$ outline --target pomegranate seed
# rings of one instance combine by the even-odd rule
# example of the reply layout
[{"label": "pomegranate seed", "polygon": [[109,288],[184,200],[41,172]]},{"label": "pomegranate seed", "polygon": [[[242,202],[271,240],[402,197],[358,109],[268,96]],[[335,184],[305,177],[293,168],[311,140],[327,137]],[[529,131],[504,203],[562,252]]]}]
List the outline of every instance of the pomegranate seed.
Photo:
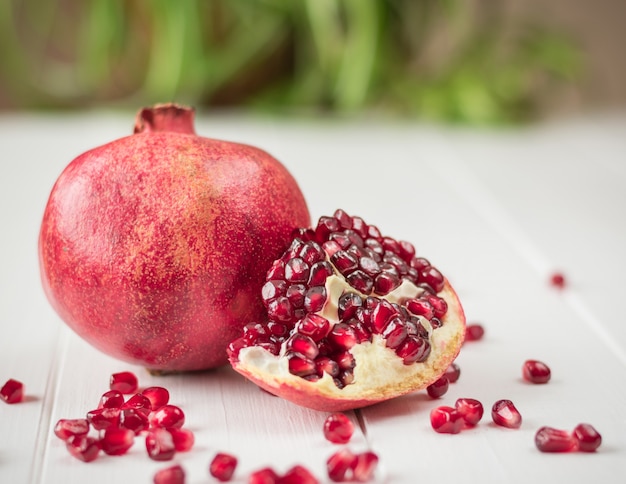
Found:
[{"label": "pomegranate seed", "polygon": [[445,394],[448,390],[449,384],[448,380],[444,375],[437,380],[431,384],[427,388],[427,392],[430,397],[434,399],[439,398]]},{"label": "pomegranate seed", "polygon": [[134,443],[135,434],[132,430],[118,427],[110,427],[105,430],[100,442],[101,449],[108,455],[122,455],[126,453]]},{"label": "pomegranate seed", "polygon": [[279,480],[280,484],[318,484],[318,481],[310,471],[304,467],[300,465],[296,465],[287,471]]},{"label": "pomegranate seed", "polygon": [[382,335],[386,342],[386,347],[393,349],[399,348],[406,340],[408,335],[406,326],[401,317],[397,316],[391,318],[383,330]]},{"label": "pomegranate seed", "polygon": [[266,277],[267,280],[280,280],[284,279],[285,275],[285,261],[278,259],[273,262],[272,265],[268,271]]},{"label": "pomegranate seed", "polygon": [[313,286],[305,293],[304,307],[306,311],[314,313],[320,311],[323,307],[326,301],[327,297],[326,290],[324,286]]},{"label": "pomegranate seed", "polygon": [[347,350],[353,347],[356,343],[356,335],[354,329],[349,325],[345,323],[338,323],[333,326],[327,337],[329,342],[333,344],[336,348]]},{"label": "pomegranate seed", "polygon": [[523,377],[526,381],[537,384],[542,384],[547,383],[550,379],[551,375],[551,371],[549,367],[544,363],[540,361],[534,360],[528,360],[524,362],[523,369]]},{"label": "pomegranate seed", "polygon": [[300,251],[299,255],[309,266],[323,260],[325,256],[321,248],[317,243],[313,241],[309,241]]},{"label": "pomegranate seed", "polygon": [[353,292],[346,292],[339,297],[337,305],[338,315],[341,320],[347,320],[355,316],[357,312],[363,305],[363,299],[357,294]]},{"label": "pomegranate seed", "polygon": [[388,301],[383,299],[376,306],[372,311],[371,316],[371,320],[372,328],[375,333],[382,333],[386,326],[393,316],[397,314],[395,309]]},{"label": "pomegranate seed", "polygon": [[308,358],[303,355],[296,353],[289,353],[288,356],[288,365],[290,373],[291,373],[297,376],[307,376],[317,374],[315,362]]},{"label": "pomegranate seed", "polygon": [[173,437],[169,430],[162,428],[156,428],[149,431],[146,436],[145,441],[146,449],[149,457],[154,460],[159,461],[171,460],[174,457],[176,450]]},{"label": "pomegranate seed", "polygon": [[272,318],[278,321],[287,322],[291,321],[293,317],[293,311],[291,303],[287,297],[281,296],[269,302],[267,306],[268,315]]},{"label": "pomegranate seed", "polygon": [[384,295],[388,294],[399,286],[401,282],[399,276],[389,272],[383,272],[377,276],[374,280],[374,292],[380,295]]},{"label": "pomegranate seed", "polygon": [[442,298],[435,295],[428,295],[425,299],[429,302],[433,309],[434,316],[431,320],[431,325],[435,318],[440,319],[444,317],[447,312],[448,308],[446,301]]},{"label": "pomegranate seed", "polygon": [[279,481],[279,477],[273,469],[269,468],[264,468],[251,473],[248,479],[248,484],[277,484]]},{"label": "pomegranate seed", "polygon": [[332,377],[337,377],[340,373],[340,369],[338,363],[328,357],[322,356],[323,357],[318,357],[315,361],[317,375],[321,378],[325,372]]},{"label": "pomegranate seed", "polygon": [[349,449],[343,449],[330,456],[327,462],[327,470],[329,478],[333,481],[338,482],[344,482],[352,479],[353,469],[355,467],[357,458]]},{"label": "pomegranate seed", "polygon": [[136,392],[138,387],[138,381],[136,375],[133,373],[128,371],[116,373],[111,375],[110,380],[110,389],[119,391],[123,394],[130,394]]},{"label": "pomegranate seed", "polygon": [[309,278],[310,270],[309,266],[302,258],[297,257],[292,259],[291,259],[286,263],[285,270],[285,280],[292,283],[307,282]]},{"label": "pomegranate seed", "polygon": [[422,299],[416,298],[418,299],[412,299],[407,302],[407,309],[416,315],[424,317],[429,320],[433,318],[434,312],[432,306],[428,301]]},{"label": "pomegranate seed", "polygon": [[225,482],[231,479],[235,471],[237,464],[237,458],[231,455],[224,453],[217,453],[210,464],[209,471],[211,475],[220,481]]},{"label": "pomegranate seed", "polygon": [[455,403],[455,408],[468,426],[476,426],[483,416],[484,410],[482,403],[477,400],[469,398],[459,398]]},{"label": "pomegranate seed", "polygon": [[151,401],[146,397],[140,393],[134,395],[124,403],[121,407],[122,410],[128,409],[132,409],[141,411],[146,415],[150,412],[152,405]]},{"label": "pomegranate seed", "polygon": [[102,395],[97,408],[99,409],[104,408],[120,408],[124,403],[124,398],[121,392],[117,390],[109,390]]},{"label": "pomegranate seed", "polygon": [[310,337],[299,333],[295,333],[286,341],[285,345],[286,349],[290,351],[299,353],[306,357],[310,359],[315,359],[319,354],[319,349],[317,345],[314,340]]},{"label": "pomegranate seed", "polygon": [[324,285],[327,278],[334,273],[334,269],[330,263],[326,261],[321,261],[312,265],[310,271],[310,275],[308,283],[309,286],[320,286]]},{"label": "pomegranate seed", "polygon": [[119,422],[119,426],[133,431],[137,435],[149,428],[149,423],[148,414],[139,409],[131,408],[121,410]]},{"label": "pomegranate seed", "polygon": [[118,408],[108,408],[103,408],[97,409],[88,412],[86,418],[94,429],[99,430],[103,430],[112,427],[117,427],[119,424],[121,410]]},{"label": "pomegranate seed", "polygon": [[449,383],[453,383],[457,382],[460,376],[461,371],[460,368],[457,363],[452,362],[444,374],[447,378],[449,382]]},{"label": "pomegranate seed", "polygon": [[601,445],[602,437],[592,425],[584,423],[581,423],[574,428],[573,435],[578,444],[578,449],[584,452],[593,452]]},{"label": "pomegranate seed", "polygon": [[162,387],[156,386],[149,387],[140,392],[144,396],[149,400],[150,404],[150,410],[154,411],[160,408],[168,403],[170,395],[168,390]]},{"label": "pomegranate seed", "polygon": [[554,287],[558,288],[559,289],[563,289],[566,285],[566,281],[565,277],[562,273],[558,272],[554,273],[550,276],[550,284]]},{"label": "pomegranate seed", "polygon": [[356,456],[356,461],[353,465],[353,479],[359,482],[365,482],[370,481],[374,474],[378,463],[378,456],[374,452],[366,451]]},{"label": "pomegranate seed", "polygon": [[333,215],[336,220],[338,221],[340,226],[346,229],[351,229],[352,227],[352,217],[349,216],[345,211],[341,209],[337,209]]},{"label": "pomegranate seed", "polygon": [[195,438],[194,433],[190,430],[182,428],[181,429],[171,428],[170,427],[169,432],[171,433],[176,451],[181,452],[185,452],[190,450],[193,446],[195,442]]},{"label": "pomegranate seed", "polygon": [[13,379],[9,379],[2,387],[0,390],[0,399],[9,404],[13,404],[22,402],[24,397],[24,388],[23,383],[17,380]]},{"label": "pomegranate seed", "polygon": [[374,280],[368,275],[363,271],[357,269],[346,276],[346,280],[349,285],[365,295],[371,293],[374,287]]},{"label": "pomegranate seed", "polygon": [[443,288],[445,283],[442,275],[435,267],[431,266],[419,272],[419,282],[424,282],[433,288],[436,293],[439,293]]},{"label": "pomegranate seed", "polygon": [[408,365],[418,361],[424,361],[430,353],[431,349],[430,343],[427,341],[418,337],[413,336],[409,336],[400,347],[396,350],[396,354],[403,359],[403,364]]},{"label": "pomegranate seed", "polygon": [[482,339],[484,335],[484,329],[482,325],[477,323],[467,324],[465,335],[465,341],[477,341]]},{"label": "pomegranate seed", "polygon": [[577,450],[577,441],[570,433],[566,431],[544,426],[537,431],[535,435],[535,446],[542,452],[569,452]]},{"label": "pomegranate seed", "polygon": [[307,314],[304,318],[297,323],[296,328],[297,332],[310,337],[313,341],[318,342],[325,337],[326,337],[330,329],[330,322],[323,317],[317,314]]},{"label": "pomegranate seed", "polygon": [[94,438],[83,435],[76,435],[68,438],[66,442],[66,447],[69,453],[74,457],[84,462],[90,462],[96,459],[100,451],[100,442]]},{"label": "pomegranate seed", "polygon": [[424,271],[428,269],[431,265],[429,261],[426,259],[422,257],[414,257],[410,262],[410,266],[418,271]]},{"label": "pomegranate seed", "polygon": [[511,400],[503,399],[495,402],[492,408],[492,419],[497,425],[512,429],[516,429],[520,427],[522,422],[522,416],[516,408]]},{"label": "pomegranate seed", "polygon": [[179,465],[175,465],[160,470],[155,473],[154,478],[154,484],[185,484],[185,473],[183,468]]},{"label": "pomegranate seed", "polygon": [[85,419],[60,419],[56,424],[54,428],[54,434],[60,439],[65,441],[71,437],[79,435],[86,435],[89,431],[89,422]]},{"label": "pomegranate seed", "polygon": [[184,412],[179,407],[168,404],[151,413],[150,416],[150,424],[155,427],[166,428],[179,428],[183,426],[185,419]]},{"label": "pomegranate seed", "polygon": [[440,406],[432,410],[430,414],[430,420],[432,428],[439,433],[446,433],[455,434],[459,433],[462,429],[464,422],[462,415],[454,408],[446,406]]},{"label": "pomegranate seed", "polygon": [[336,413],[327,417],[324,423],[323,428],[324,436],[328,441],[339,444],[345,444],[349,442],[354,432],[354,426],[351,420],[343,413]]}]

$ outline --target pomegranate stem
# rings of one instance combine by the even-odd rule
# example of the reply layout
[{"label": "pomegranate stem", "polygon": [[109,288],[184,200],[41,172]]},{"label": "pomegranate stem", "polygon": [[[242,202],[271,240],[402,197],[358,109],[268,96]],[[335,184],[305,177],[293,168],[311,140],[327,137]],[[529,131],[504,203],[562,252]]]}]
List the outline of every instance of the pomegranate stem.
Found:
[{"label": "pomegranate stem", "polygon": [[143,108],[137,113],[134,129],[134,134],[152,132],[173,132],[189,134],[195,134],[194,123],[194,110],[193,108],[173,103],[165,103]]}]

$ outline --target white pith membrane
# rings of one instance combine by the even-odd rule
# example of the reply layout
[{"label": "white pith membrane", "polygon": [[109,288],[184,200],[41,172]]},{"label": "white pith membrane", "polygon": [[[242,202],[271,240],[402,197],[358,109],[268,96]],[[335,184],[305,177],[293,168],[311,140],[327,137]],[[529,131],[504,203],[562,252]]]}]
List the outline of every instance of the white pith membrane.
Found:
[{"label": "white pith membrane", "polygon": [[[402,345],[390,348],[382,334],[371,330],[371,341],[361,341],[346,350],[354,357],[354,366],[347,382],[341,383],[340,379],[325,372],[321,374],[301,376],[290,372],[289,354],[293,355],[293,349],[286,348],[288,337],[280,338],[280,351],[243,342],[244,336],[233,343],[229,349],[230,361],[234,369],[266,390],[301,405],[320,410],[334,411],[361,407],[424,388],[439,378],[453,361],[462,345],[465,329],[465,316],[456,294],[446,279],[442,277],[436,295],[447,303],[447,310],[441,318],[426,317],[408,312],[414,322],[418,321],[426,332],[431,351],[423,358],[407,363],[399,355],[398,350]],[[396,288],[382,295],[371,289],[366,295],[347,282],[346,277],[333,263],[327,251],[324,260],[332,264],[332,274],[327,276],[324,283],[326,299],[322,307],[313,312],[329,321],[331,329],[342,321],[338,309],[340,297],[346,293],[358,294],[364,301],[369,297],[387,301],[397,307],[406,308],[407,301],[435,292],[423,284],[418,285],[403,276]],[[288,323],[289,330],[292,335],[297,332],[297,323]]]}]

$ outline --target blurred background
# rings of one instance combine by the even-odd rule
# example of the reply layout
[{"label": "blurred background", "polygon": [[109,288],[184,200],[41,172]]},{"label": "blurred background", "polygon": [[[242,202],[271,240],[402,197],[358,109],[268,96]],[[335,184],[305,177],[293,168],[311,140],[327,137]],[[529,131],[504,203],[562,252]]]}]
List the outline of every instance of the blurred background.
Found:
[{"label": "blurred background", "polygon": [[377,116],[410,118],[477,125],[515,123],[617,109],[626,107],[626,4],[625,0],[242,0],[0,0],[0,111],[36,110],[125,109],[170,100],[193,105],[205,112],[233,109],[284,115]]}]

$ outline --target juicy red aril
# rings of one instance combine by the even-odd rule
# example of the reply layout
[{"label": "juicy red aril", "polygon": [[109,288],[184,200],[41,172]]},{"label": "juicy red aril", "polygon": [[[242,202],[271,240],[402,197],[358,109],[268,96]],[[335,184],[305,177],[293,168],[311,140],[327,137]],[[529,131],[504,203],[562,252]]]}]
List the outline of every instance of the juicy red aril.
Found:
[{"label": "juicy red aril", "polygon": [[386,347],[394,349],[400,347],[408,335],[405,323],[401,317],[397,316],[389,320],[382,333],[383,338],[386,340]]},{"label": "juicy red aril", "polygon": [[342,449],[329,457],[327,461],[327,472],[330,479],[335,482],[342,482],[352,480],[353,470],[356,463],[356,457],[349,449]]},{"label": "juicy red aril", "polygon": [[352,422],[345,414],[340,413],[336,413],[327,417],[324,423],[323,428],[324,436],[328,441],[339,444],[345,444],[349,442],[354,432],[354,426]]},{"label": "juicy red aril", "polygon": [[313,341],[318,342],[328,335],[330,328],[330,322],[321,316],[316,314],[308,314],[296,324],[296,329],[298,333],[309,336]]},{"label": "juicy red aril", "polygon": [[466,325],[465,341],[477,341],[482,339],[484,335],[484,327],[480,324],[475,323],[471,324]]},{"label": "juicy red aril", "polygon": [[407,309],[416,315],[424,317],[429,320],[433,318],[434,312],[432,305],[428,301],[418,298],[408,300],[407,305]]},{"label": "juicy red aril", "polygon": [[333,274],[334,271],[332,266],[329,262],[325,261],[321,261],[316,263],[311,266],[309,280],[308,282],[309,286],[322,286],[325,282],[328,277]]},{"label": "juicy red aril", "polygon": [[408,365],[417,362],[424,361],[430,353],[431,347],[429,342],[423,339],[411,336],[409,336],[401,346],[396,350],[396,354],[403,359],[403,364]]},{"label": "juicy red aril", "polygon": [[334,325],[332,329],[329,333],[327,337],[329,342],[333,344],[336,348],[343,349],[349,349],[353,347],[357,342],[355,332],[352,327],[345,323],[339,323]]},{"label": "juicy red aril", "polygon": [[476,399],[468,398],[459,398],[455,403],[455,408],[462,417],[465,423],[469,426],[476,426],[483,416],[484,410],[482,403]]},{"label": "juicy red aril", "polygon": [[70,436],[66,442],[66,447],[69,453],[74,457],[84,462],[90,462],[96,459],[100,451],[100,442],[94,438],[83,435],[77,435],[75,436]]},{"label": "juicy red aril", "polygon": [[550,277],[550,281],[551,285],[559,289],[563,289],[566,285],[566,281],[565,277],[562,273],[558,272],[557,273],[553,273]]},{"label": "juicy red aril", "polygon": [[193,446],[195,442],[195,438],[194,433],[190,430],[182,428],[179,429],[175,428],[171,428],[167,430],[171,433],[176,451],[179,452],[185,452],[190,450]]},{"label": "juicy red aril", "polygon": [[82,435],[86,435],[89,431],[90,427],[87,419],[60,419],[55,425],[54,430],[54,434],[59,438],[64,441],[73,436]]},{"label": "juicy red aril", "polygon": [[449,382],[449,383],[453,383],[457,382],[460,376],[461,371],[459,365],[453,362],[449,366],[444,374],[447,378]]},{"label": "juicy red aril", "polygon": [[0,390],[0,399],[9,404],[13,404],[18,403],[22,401],[24,397],[24,388],[23,384],[19,381],[14,379],[9,379],[2,387]]},{"label": "juicy red aril", "polygon": [[97,408],[99,409],[104,408],[120,408],[124,403],[124,396],[120,391],[116,390],[109,390],[102,395]]},{"label": "juicy red aril", "polygon": [[446,406],[440,406],[432,410],[430,414],[430,420],[432,428],[439,433],[446,433],[455,434],[459,433],[462,429],[464,422],[462,415],[454,408]]},{"label": "juicy red aril", "polygon": [[103,435],[100,440],[100,444],[102,451],[109,455],[122,455],[126,453],[134,443],[135,434],[132,430],[119,427],[110,427],[105,430]]},{"label": "juicy red aril", "polygon": [[374,475],[378,462],[378,456],[373,452],[367,451],[356,455],[356,461],[353,465],[353,480],[360,482],[366,482],[371,480]]},{"label": "juicy red aril", "polygon": [[326,290],[324,286],[316,286],[311,288],[305,293],[304,306],[305,310],[309,312],[315,312],[320,311],[323,307],[327,299],[327,295]]},{"label": "juicy red aril", "polygon": [[149,400],[150,404],[150,410],[156,410],[167,404],[169,401],[169,392],[166,388],[157,386],[148,387],[140,393]]},{"label": "juicy red aril", "polygon": [[155,473],[153,482],[156,484],[185,484],[185,473],[183,468],[179,465],[174,465],[160,470]]},{"label": "juicy red aril", "polygon": [[535,446],[542,452],[569,452],[577,450],[578,445],[576,439],[567,431],[544,426],[537,431],[535,435]]},{"label": "juicy red aril", "polygon": [[124,394],[130,394],[136,392],[138,387],[138,380],[135,374],[131,372],[126,371],[117,373],[111,375],[110,380],[110,390],[116,390]]},{"label": "juicy red aril", "polygon": [[576,439],[579,451],[588,452],[594,452],[601,445],[602,437],[592,425],[584,423],[580,423],[574,429],[572,435]]},{"label": "juicy red aril", "polygon": [[428,395],[432,398],[438,398],[444,395],[448,390],[449,384],[448,380],[444,375],[437,380],[431,384],[427,386],[427,391]]},{"label": "juicy red aril", "polygon": [[156,428],[151,430],[146,434],[145,441],[146,449],[149,457],[154,460],[159,461],[171,460],[174,457],[176,450],[172,434],[166,428]]},{"label": "juicy red aril", "polygon": [[282,484],[318,484],[318,481],[310,471],[301,465],[296,465],[291,468],[280,478],[279,483]]},{"label": "juicy red aril", "polygon": [[183,426],[185,419],[184,412],[179,407],[168,404],[155,411],[150,414],[150,423],[153,427],[170,428],[179,428]]},{"label": "juicy red aril", "polygon": [[121,410],[118,408],[108,408],[103,408],[97,409],[88,412],[86,418],[94,429],[99,430],[103,430],[112,427],[117,427],[119,424]]},{"label": "juicy red aril", "polygon": [[143,410],[132,408],[127,408],[120,411],[119,426],[131,430],[136,434],[138,434],[149,428],[149,424],[148,413],[141,411]]},{"label": "juicy red aril", "polygon": [[122,410],[127,409],[133,409],[143,411],[146,415],[150,412],[152,405],[151,401],[147,397],[140,393],[134,395],[129,399],[120,407]]},{"label": "juicy red aril", "polygon": [[296,257],[288,261],[285,266],[285,281],[293,283],[300,282],[307,282],[309,278],[310,267],[302,258]]},{"label": "juicy red aril", "polygon": [[419,272],[419,277],[418,281],[423,282],[427,284],[433,288],[437,293],[443,289],[445,281],[442,274],[434,267],[431,266]]},{"label": "juicy red aril", "polygon": [[277,473],[273,469],[269,468],[264,468],[253,472],[249,475],[248,480],[248,484],[277,484],[279,481],[279,477]]},{"label": "juicy red aril", "polygon": [[337,362],[326,356],[320,356],[315,361],[316,371],[317,375],[321,378],[325,372],[332,377],[338,377],[340,373],[340,368]]},{"label": "juicy red aril", "polygon": [[522,422],[522,418],[521,415],[511,400],[504,399],[496,401],[492,407],[492,419],[497,425],[512,429],[516,429],[520,427]]},{"label": "juicy red aril", "polygon": [[212,476],[222,482],[229,481],[232,477],[235,471],[237,464],[237,458],[231,455],[224,453],[218,453],[211,462],[209,467],[209,471]]},{"label": "juicy red aril", "polygon": [[534,360],[528,360],[524,362],[522,370],[524,380],[533,383],[538,384],[542,384],[546,383],[550,380],[551,376],[551,371],[549,367],[544,363],[540,361]]}]

